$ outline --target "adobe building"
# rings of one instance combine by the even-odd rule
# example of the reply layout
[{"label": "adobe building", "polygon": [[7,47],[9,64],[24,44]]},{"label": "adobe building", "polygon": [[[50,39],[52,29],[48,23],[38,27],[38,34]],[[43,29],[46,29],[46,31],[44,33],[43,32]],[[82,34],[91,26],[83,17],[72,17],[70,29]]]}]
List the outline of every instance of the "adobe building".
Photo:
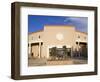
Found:
[{"label": "adobe building", "polygon": [[29,57],[40,58],[45,58],[49,59],[50,57],[50,48],[56,47],[57,48],[63,48],[63,46],[67,46],[65,47],[68,48],[72,51],[70,51],[71,52],[71,56],[73,56],[72,50],[73,51],[75,50],[79,50],[79,48],[83,45],[87,45],[87,33],[82,32],[78,31],[77,32],[74,26],[60,25],[45,25],[43,30],[37,31],[38,32],[29,33],[28,38],[29,39],[28,44],[28,51],[29,51],[28,55],[30,55],[27,57],[31,58]]}]

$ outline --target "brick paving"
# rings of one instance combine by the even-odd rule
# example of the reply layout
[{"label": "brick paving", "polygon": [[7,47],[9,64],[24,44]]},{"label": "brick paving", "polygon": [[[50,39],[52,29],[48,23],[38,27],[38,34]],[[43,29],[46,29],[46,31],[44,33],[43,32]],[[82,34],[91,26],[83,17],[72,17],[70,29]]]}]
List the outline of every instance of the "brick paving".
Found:
[{"label": "brick paving", "polygon": [[40,59],[29,59],[28,62],[28,66],[43,66],[48,65],[46,66],[51,65],[66,65],[79,64],[87,64],[87,60],[85,59],[73,59],[59,60],[54,60],[50,61],[52,60]]}]

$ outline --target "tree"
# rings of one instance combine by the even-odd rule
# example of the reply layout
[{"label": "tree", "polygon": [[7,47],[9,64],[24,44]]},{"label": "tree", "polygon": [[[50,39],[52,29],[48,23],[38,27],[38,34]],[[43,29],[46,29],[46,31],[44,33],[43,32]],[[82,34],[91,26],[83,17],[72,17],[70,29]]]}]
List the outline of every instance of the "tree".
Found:
[{"label": "tree", "polygon": [[52,47],[50,50],[50,56],[54,57],[53,58],[54,60],[57,55],[57,48],[56,47]]},{"label": "tree", "polygon": [[66,46],[63,46],[64,56],[66,58],[68,54]]}]

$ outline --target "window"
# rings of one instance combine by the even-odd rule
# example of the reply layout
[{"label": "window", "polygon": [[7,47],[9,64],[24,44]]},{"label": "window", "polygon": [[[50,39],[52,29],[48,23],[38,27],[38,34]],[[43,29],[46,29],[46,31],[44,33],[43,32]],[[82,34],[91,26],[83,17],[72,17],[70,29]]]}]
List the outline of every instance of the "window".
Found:
[{"label": "window", "polygon": [[40,39],[40,34],[38,38]]},{"label": "window", "polygon": [[80,38],[79,34],[78,37],[79,38]]}]

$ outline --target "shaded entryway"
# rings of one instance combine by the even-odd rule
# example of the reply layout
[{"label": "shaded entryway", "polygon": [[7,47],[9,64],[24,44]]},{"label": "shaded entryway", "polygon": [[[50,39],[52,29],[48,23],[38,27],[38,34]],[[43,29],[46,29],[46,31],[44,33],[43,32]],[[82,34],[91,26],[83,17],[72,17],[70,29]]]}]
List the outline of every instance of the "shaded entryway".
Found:
[{"label": "shaded entryway", "polygon": [[28,47],[28,58],[41,58],[41,54],[42,48],[43,43],[42,40],[39,39],[39,40],[29,42]]},{"label": "shaded entryway", "polygon": [[88,58],[88,54],[87,50],[88,52],[87,47],[87,43],[85,42],[76,42],[77,47],[73,52],[73,57],[82,58],[88,59],[86,58]]}]

